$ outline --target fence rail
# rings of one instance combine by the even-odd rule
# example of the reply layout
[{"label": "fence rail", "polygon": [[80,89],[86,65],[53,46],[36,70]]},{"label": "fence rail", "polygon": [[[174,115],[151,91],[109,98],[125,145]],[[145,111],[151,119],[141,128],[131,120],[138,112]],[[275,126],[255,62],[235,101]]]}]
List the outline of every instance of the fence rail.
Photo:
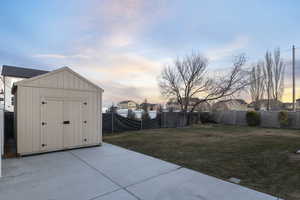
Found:
[{"label": "fence rail", "polygon": [[[300,112],[291,112],[293,111],[287,112],[288,116],[288,124],[283,126],[280,123],[278,115],[280,111],[259,111],[260,117],[260,125],[261,127],[272,128],[283,128],[300,129]],[[246,115],[247,111],[222,111],[220,112],[215,112],[211,113],[213,119],[216,123],[232,125],[247,125]]]},{"label": "fence rail", "polygon": [[[118,113],[104,113],[102,118],[103,120],[103,132],[106,133],[129,131],[145,129],[166,128],[172,128],[181,127],[185,127],[189,118],[190,124],[195,124],[201,122],[211,122],[223,124],[234,125],[247,125],[246,116],[247,111],[222,111],[220,112],[209,112],[193,113],[171,112],[165,112],[158,114],[155,119],[139,120],[130,119],[117,114]],[[261,121],[260,126],[270,128],[280,128],[282,127],[278,119],[278,115],[279,111],[261,111],[260,114]],[[14,137],[13,128],[13,120],[14,120],[12,112],[5,112],[4,117],[5,118],[4,133],[2,136],[2,140],[6,140]],[[288,118],[289,123],[283,128],[289,128],[300,129],[300,112],[288,112]]]},{"label": "fence rail", "polygon": [[165,112],[163,113],[157,114],[157,117],[155,119],[139,120],[130,119],[119,115],[116,113],[107,113],[103,114],[103,132],[106,133],[118,132],[136,130],[146,129],[165,128],[173,128],[186,126],[186,122],[190,116],[190,119],[191,123],[198,123],[200,120],[200,113],[191,113],[169,112]]}]

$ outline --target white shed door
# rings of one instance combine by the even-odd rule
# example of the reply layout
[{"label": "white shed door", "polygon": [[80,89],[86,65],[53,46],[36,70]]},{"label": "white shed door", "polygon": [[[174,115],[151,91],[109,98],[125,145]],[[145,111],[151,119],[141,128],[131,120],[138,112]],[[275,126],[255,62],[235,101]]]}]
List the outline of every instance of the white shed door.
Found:
[{"label": "white shed door", "polygon": [[64,110],[63,108],[64,116],[63,124],[64,128],[64,147],[66,148],[71,147],[78,146],[83,144],[82,127],[83,122],[82,117],[82,108],[83,102],[79,101],[65,101],[64,104]]},{"label": "white shed door", "polygon": [[46,150],[44,151],[59,149],[63,147],[63,101],[59,100],[45,100],[47,101],[42,101],[41,110],[41,150]]}]

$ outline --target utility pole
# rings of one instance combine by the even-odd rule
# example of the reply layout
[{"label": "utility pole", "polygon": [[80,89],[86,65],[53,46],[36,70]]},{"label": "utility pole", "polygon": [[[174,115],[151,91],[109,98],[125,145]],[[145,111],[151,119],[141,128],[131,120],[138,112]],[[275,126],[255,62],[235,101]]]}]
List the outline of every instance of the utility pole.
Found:
[{"label": "utility pole", "polygon": [[292,49],[292,73],[293,79],[292,77],[293,83],[293,111],[296,111],[295,100],[295,47],[293,44]]}]

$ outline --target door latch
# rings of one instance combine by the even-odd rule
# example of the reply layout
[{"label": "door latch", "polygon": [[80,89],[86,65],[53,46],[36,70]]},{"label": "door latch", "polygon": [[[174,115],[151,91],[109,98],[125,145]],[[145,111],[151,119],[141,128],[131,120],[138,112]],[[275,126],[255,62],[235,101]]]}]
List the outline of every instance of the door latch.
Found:
[{"label": "door latch", "polygon": [[48,146],[45,144],[40,145],[43,147]]},{"label": "door latch", "polygon": [[42,122],[43,127],[44,125],[48,125],[47,124],[46,122]]},{"label": "door latch", "polygon": [[70,124],[70,121],[63,121],[63,124]]}]

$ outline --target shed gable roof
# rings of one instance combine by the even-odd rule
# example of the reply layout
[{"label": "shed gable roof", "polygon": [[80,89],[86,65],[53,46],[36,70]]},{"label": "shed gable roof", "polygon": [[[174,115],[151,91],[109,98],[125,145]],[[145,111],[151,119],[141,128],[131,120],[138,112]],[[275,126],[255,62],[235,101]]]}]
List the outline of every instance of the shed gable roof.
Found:
[{"label": "shed gable roof", "polygon": [[6,76],[20,78],[30,78],[44,74],[49,72],[49,71],[33,69],[29,68],[18,67],[14,66],[3,65],[1,74],[2,76]]},{"label": "shed gable roof", "polygon": [[[99,90],[103,91],[104,90],[97,85],[67,67],[63,67],[35,77],[16,82],[14,85],[19,86],[17,85],[30,86],[34,86],[34,85],[42,87],[60,88],[69,89],[75,89],[71,87],[77,87],[77,88],[87,90],[92,88],[95,90]],[[68,82],[65,80],[69,79],[69,81]],[[72,85],[73,82],[73,86]]]}]

